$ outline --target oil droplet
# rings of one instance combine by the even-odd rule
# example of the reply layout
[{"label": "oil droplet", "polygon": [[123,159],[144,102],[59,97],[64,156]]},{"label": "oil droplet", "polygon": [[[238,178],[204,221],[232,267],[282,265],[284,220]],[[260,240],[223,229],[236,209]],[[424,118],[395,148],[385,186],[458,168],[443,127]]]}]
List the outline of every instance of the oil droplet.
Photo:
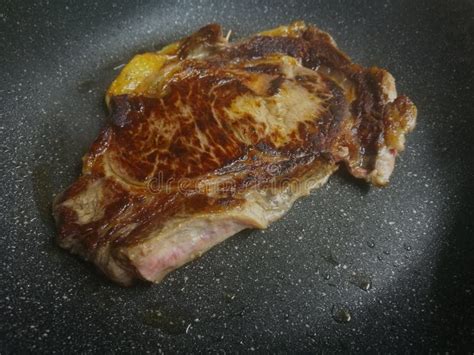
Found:
[{"label": "oil droplet", "polygon": [[375,247],[375,243],[372,241],[368,241],[367,244],[369,248],[374,248]]},{"label": "oil droplet", "polygon": [[405,250],[410,251],[412,250],[412,247],[409,245],[405,243],[403,246]]},{"label": "oil droplet", "polygon": [[388,250],[384,250],[383,253],[386,255],[390,255],[390,252]]},{"label": "oil droplet", "polygon": [[187,326],[191,321],[185,317],[181,315],[173,315],[165,313],[160,310],[151,310],[146,312],[144,316],[144,323],[152,327],[161,329],[162,331],[171,335],[176,335],[185,333]]},{"label": "oil droplet", "polygon": [[97,82],[92,80],[88,80],[81,82],[77,87],[77,91],[80,93],[85,93],[92,92],[97,86]]},{"label": "oil droplet", "polygon": [[245,306],[241,307],[236,311],[232,313],[230,313],[231,316],[238,317],[244,317],[248,310],[249,306]]},{"label": "oil droplet", "polygon": [[354,284],[362,290],[365,291],[369,291],[372,287],[372,283],[371,279],[367,276],[358,276],[354,278],[352,282]]},{"label": "oil droplet", "polygon": [[337,267],[341,264],[340,263],[331,252],[330,254],[324,257],[323,257],[325,261],[334,266]]},{"label": "oil droplet", "polygon": [[230,303],[231,302],[235,299],[236,295],[232,293],[226,292],[224,292],[224,298],[226,303]]},{"label": "oil droplet", "polygon": [[379,261],[382,261],[383,259],[384,258],[380,255],[378,255],[377,258]]},{"label": "oil droplet", "polygon": [[349,309],[345,307],[339,307],[333,306],[332,311],[332,316],[335,321],[339,323],[347,323],[351,321],[352,317]]},{"label": "oil droplet", "polygon": [[324,274],[323,277],[325,280],[329,280],[330,279],[330,275],[328,274]]}]

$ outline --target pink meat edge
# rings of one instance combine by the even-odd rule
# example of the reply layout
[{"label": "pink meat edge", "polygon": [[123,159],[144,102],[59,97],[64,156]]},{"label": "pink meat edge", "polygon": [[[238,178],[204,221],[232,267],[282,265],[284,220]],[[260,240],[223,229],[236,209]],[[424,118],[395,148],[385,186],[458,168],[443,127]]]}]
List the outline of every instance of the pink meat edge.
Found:
[{"label": "pink meat edge", "polygon": [[247,228],[254,227],[256,225],[244,221],[230,218],[219,220],[206,219],[185,227],[180,230],[176,231],[164,238],[160,238],[136,247],[129,254],[129,259],[136,272],[137,276],[142,279],[150,282],[159,283],[170,272],[199,257],[214,246],[222,242],[231,236]]}]

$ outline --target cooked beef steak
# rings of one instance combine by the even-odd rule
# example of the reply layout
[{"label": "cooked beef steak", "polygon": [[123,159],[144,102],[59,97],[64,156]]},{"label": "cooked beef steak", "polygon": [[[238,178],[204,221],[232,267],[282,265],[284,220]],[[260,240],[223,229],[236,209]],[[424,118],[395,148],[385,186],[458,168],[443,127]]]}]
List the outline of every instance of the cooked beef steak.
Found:
[{"label": "cooked beef steak", "polygon": [[397,96],[393,77],[386,71],[373,67],[368,69],[352,63],[338,48],[330,36],[315,27],[296,22],[235,43],[229,43],[218,25],[208,25],[189,37],[168,46],[158,52],[136,55],[107,90],[106,98],[111,118],[83,160],[82,176],[55,201],[54,212],[59,231],[57,238],[59,245],[91,261],[111,279],[128,286],[135,278],[158,282],[171,271],[200,255],[216,244],[245,228],[264,228],[284,214],[296,199],[322,184],[342,164],[355,176],[377,185],[386,185],[393,169],[396,153],[404,149],[404,137],[415,125],[416,108],[406,96]]}]

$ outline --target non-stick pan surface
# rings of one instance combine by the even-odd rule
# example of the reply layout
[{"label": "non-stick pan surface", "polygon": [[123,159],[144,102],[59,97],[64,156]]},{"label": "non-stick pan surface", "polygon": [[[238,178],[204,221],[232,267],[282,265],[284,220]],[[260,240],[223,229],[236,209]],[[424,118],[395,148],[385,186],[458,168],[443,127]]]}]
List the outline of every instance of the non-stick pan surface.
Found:
[{"label": "non-stick pan surface", "polygon": [[[86,352],[229,351],[274,350],[293,351],[474,350],[474,256],[473,203],[474,141],[473,78],[474,6],[471,1],[337,1],[83,1],[2,1],[0,6],[1,80],[1,245],[0,316],[1,352]],[[152,50],[188,34],[209,22],[220,22],[236,38],[298,19],[313,23],[332,34],[341,48],[360,64],[384,66],[396,77],[399,91],[410,96],[419,108],[418,128],[408,138],[407,150],[399,159],[389,188],[370,188],[341,173],[333,177],[327,185],[297,203],[288,215],[265,231],[246,231],[222,244],[197,261],[173,273],[163,284],[125,289],[108,282],[90,266],[53,245],[55,230],[51,214],[51,199],[78,176],[81,158],[106,120],[102,95],[123,64],[138,52]]]}]

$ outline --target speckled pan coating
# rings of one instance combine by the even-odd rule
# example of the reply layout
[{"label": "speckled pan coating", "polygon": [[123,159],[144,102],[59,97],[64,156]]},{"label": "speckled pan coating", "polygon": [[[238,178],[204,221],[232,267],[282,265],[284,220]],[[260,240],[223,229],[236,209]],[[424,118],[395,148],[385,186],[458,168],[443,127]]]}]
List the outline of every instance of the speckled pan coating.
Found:
[{"label": "speckled pan coating", "polygon": [[[1,203],[0,346],[1,353],[28,351],[50,352],[157,351],[311,351],[325,349],[329,352],[380,350],[474,350],[474,305],[474,106],[474,4],[466,1],[399,1],[395,2],[227,1],[47,2],[3,1],[0,6],[1,79],[0,98]],[[137,52],[156,49],[210,22],[218,22],[238,37],[300,18],[329,32],[356,63],[386,67],[397,80],[397,88],[411,97],[419,108],[418,127],[411,135],[387,189],[369,188],[342,174],[333,177],[327,185],[297,203],[287,216],[263,232],[246,231],[215,248],[203,258],[174,273],[161,285],[122,289],[94,273],[93,268],[53,245],[54,227],[50,211],[52,196],[63,190],[79,174],[80,160],[105,120],[103,94],[121,66]],[[352,318],[345,324],[347,310]],[[370,280],[372,288],[363,291]]]}]

